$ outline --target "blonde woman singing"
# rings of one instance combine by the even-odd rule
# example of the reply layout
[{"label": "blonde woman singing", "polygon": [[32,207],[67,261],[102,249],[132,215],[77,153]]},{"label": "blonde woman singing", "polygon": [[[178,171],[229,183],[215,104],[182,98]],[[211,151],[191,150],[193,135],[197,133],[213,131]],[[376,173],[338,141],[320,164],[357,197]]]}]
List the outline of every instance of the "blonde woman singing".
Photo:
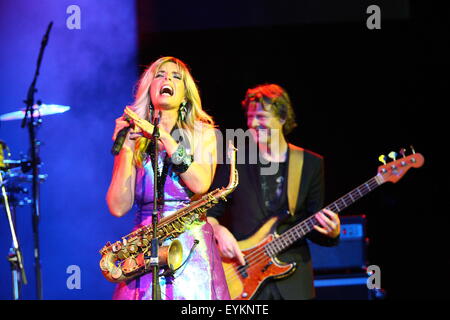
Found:
[{"label": "blonde woman singing", "polygon": [[[135,100],[132,106],[125,108],[125,114],[133,120],[134,128],[129,133],[120,152],[115,158],[111,182],[106,198],[109,209],[114,216],[121,217],[136,204],[138,210],[135,229],[151,224],[153,207],[153,183],[154,179],[152,149],[158,147],[158,171],[157,175],[159,214],[161,218],[172,214],[189,202],[191,198],[207,192],[214,176],[216,165],[216,140],[213,120],[202,108],[198,89],[185,63],[174,57],[163,57],[154,62],[143,74],[138,83]],[[162,299],[203,299],[230,299],[219,254],[214,241],[213,229],[209,223],[199,223],[189,227],[178,239],[183,244],[183,266],[173,274],[159,277]],[[139,300],[152,299],[152,274],[148,273],[136,279],[118,284],[112,299],[130,299]],[[159,117],[159,138],[157,146],[152,142],[153,120]],[[131,124],[121,117],[116,120],[113,141],[121,129]],[[171,161],[175,156],[178,161]]]}]

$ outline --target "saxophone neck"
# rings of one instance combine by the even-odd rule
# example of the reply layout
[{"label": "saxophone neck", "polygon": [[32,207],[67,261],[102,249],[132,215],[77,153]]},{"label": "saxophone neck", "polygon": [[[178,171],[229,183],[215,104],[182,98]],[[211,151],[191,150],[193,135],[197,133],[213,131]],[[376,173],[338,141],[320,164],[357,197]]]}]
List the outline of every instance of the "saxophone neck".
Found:
[{"label": "saxophone neck", "polygon": [[227,155],[229,160],[230,166],[230,175],[229,182],[226,188],[230,192],[234,190],[238,184],[238,173],[236,167],[236,157],[237,149],[233,144],[231,140],[230,139],[228,146]]}]

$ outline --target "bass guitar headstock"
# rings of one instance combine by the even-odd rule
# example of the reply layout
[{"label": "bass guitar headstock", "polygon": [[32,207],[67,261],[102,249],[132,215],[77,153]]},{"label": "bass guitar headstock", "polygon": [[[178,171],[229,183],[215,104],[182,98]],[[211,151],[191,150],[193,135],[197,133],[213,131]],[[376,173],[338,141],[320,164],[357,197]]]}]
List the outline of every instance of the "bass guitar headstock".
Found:
[{"label": "bass guitar headstock", "polygon": [[381,155],[378,159],[384,164],[378,168],[378,175],[383,181],[381,182],[390,182],[395,183],[401,179],[406,173],[410,168],[417,168],[421,167],[424,163],[424,157],[420,153],[416,153],[414,149],[411,147],[413,153],[407,157],[405,154],[406,150],[403,148],[399,151],[403,158],[396,159],[398,154],[393,151],[388,154],[388,157],[394,160],[389,163],[386,162],[388,158],[384,155]]}]

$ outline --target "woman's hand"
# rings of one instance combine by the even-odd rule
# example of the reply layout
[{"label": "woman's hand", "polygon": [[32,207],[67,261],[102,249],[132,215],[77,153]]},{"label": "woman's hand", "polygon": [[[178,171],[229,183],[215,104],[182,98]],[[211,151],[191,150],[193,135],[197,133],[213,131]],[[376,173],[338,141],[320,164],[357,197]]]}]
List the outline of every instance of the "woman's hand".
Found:
[{"label": "woman's hand", "polygon": [[[120,130],[122,130],[122,129],[130,126],[129,122],[125,120],[123,116],[121,116],[115,120],[115,126],[114,131],[112,136],[112,140],[115,141]],[[134,148],[134,142],[131,136],[133,131],[132,128],[127,136],[127,140],[126,138],[123,146],[126,147],[130,148],[132,151]]]},{"label": "woman's hand", "polygon": [[[135,168],[133,162],[133,155],[135,142],[131,138],[132,128],[128,133],[123,145],[122,150],[114,158],[114,163],[113,172],[110,185],[106,197],[107,204],[110,211],[113,215],[119,217],[124,215],[132,208],[134,201],[135,175]],[[130,126],[130,123],[123,118],[125,117],[120,117],[115,120],[116,124],[112,138],[114,142],[120,130]]]},{"label": "woman's hand", "polygon": [[[146,137],[147,139],[151,139],[154,131],[155,126],[148,121],[139,117],[139,116],[128,107],[125,110],[125,114],[130,117],[136,127],[134,131],[130,133],[130,139],[134,140],[140,136]],[[164,146],[170,157],[178,146],[176,142],[170,134],[165,129],[158,125],[159,135],[159,147]]]},{"label": "woman's hand", "polygon": [[139,117],[135,112],[131,110],[131,108],[127,106],[124,111],[126,115],[130,118],[135,126],[139,128],[139,132],[134,132],[134,136],[138,135],[143,136],[149,139],[151,138],[154,130],[154,126],[149,122]]}]

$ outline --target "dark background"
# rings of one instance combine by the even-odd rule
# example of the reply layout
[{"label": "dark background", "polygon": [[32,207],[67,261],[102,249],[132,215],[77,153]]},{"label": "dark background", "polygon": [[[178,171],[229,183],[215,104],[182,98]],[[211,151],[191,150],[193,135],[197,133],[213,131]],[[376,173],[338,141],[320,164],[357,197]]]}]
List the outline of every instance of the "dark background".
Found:
[{"label": "dark background", "polygon": [[[204,106],[222,128],[245,128],[245,116],[239,106],[246,89],[261,83],[276,83],[284,87],[290,95],[296,112],[299,126],[289,136],[290,142],[322,154],[326,161],[326,202],[330,203],[376,174],[379,156],[404,147],[411,153],[410,145],[425,156],[425,165],[417,170],[413,169],[396,185],[387,184],[343,212],[343,215],[366,214],[369,242],[369,263],[381,266],[382,285],[390,298],[442,298],[446,296],[448,281],[445,276],[450,259],[445,253],[448,232],[440,228],[448,223],[448,213],[438,195],[443,185],[443,136],[449,85],[449,58],[448,8],[414,1],[374,2],[323,2],[253,1],[242,3],[231,12],[222,7],[213,13],[197,8],[190,10],[187,4],[165,19],[157,20],[151,27],[146,23],[150,9],[143,1],[138,1],[142,13],[139,17],[139,62],[144,65],[162,55],[173,55],[188,63],[201,91]],[[381,30],[369,30],[366,26],[368,4],[380,4],[382,19]],[[151,9],[175,9],[161,2]]]},{"label": "dark background", "polygon": [[[448,192],[446,163],[447,143],[444,135],[447,123],[445,109],[449,104],[449,11],[446,5],[421,1],[286,1],[146,1],[63,1],[47,0],[36,3],[18,0],[0,3],[1,65],[0,92],[1,114],[21,108],[32,78],[41,39],[49,22],[55,22],[41,69],[37,97],[45,102],[71,106],[71,110],[63,114],[46,117],[38,135],[43,143],[41,154],[44,163],[40,171],[49,175],[41,190],[41,241],[44,293],[44,299],[111,299],[113,286],[104,279],[98,268],[99,250],[107,241],[115,241],[132,229],[133,212],[120,220],[109,215],[104,198],[109,182],[113,160],[109,153],[114,120],[133,99],[133,87],[144,68],[158,57],[169,55],[177,57],[189,64],[200,89],[204,108],[213,116],[220,128],[245,128],[245,118],[240,105],[247,88],[261,83],[274,82],[284,87],[291,96],[299,125],[288,137],[290,142],[324,155],[326,165],[326,202],[330,203],[376,174],[379,155],[411,146],[426,157],[423,168],[410,170],[397,185],[386,184],[344,211],[343,215],[366,215],[369,241],[369,263],[381,267],[381,284],[390,299],[442,299],[448,297],[449,278],[445,275],[450,265],[447,247],[449,219],[445,201]],[[17,221],[29,282],[23,293],[24,299],[35,299],[32,250],[31,207],[19,207]],[[27,134],[18,121],[0,123],[0,138],[8,144],[15,158],[28,151]],[[0,299],[11,299],[9,266],[6,259],[0,259],[1,278]],[[81,30],[68,30],[66,7],[75,3],[81,7]],[[374,3],[381,8],[381,30],[368,30],[366,8]],[[78,265],[82,271],[81,290],[68,290],[66,283],[69,265]],[[7,221],[4,216],[0,221],[1,232],[0,255],[5,257],[11,244]]]}]

